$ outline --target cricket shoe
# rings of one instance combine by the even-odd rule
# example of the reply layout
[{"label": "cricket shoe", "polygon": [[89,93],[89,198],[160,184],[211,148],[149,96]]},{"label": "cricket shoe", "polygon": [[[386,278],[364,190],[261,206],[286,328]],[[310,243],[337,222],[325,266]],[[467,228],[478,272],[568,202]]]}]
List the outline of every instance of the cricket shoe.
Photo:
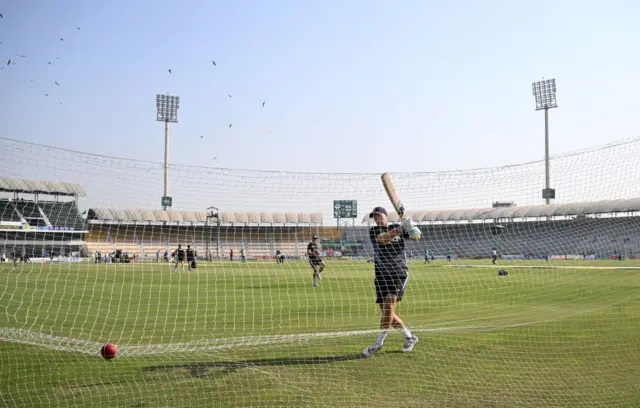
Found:
[{"label": "cricket shoe", "polygon": [[406,353],[411,352],[418,341],[418,338],[414,335],[413,334],[410,338],[406,338],[402,352]]},{"label": "cricket shoe", "polygon": [[364,357],[370,357],[372,356],[380,350],[383,346],[382,344],[377,344],[377,343],[364,349],[362,353]]}]

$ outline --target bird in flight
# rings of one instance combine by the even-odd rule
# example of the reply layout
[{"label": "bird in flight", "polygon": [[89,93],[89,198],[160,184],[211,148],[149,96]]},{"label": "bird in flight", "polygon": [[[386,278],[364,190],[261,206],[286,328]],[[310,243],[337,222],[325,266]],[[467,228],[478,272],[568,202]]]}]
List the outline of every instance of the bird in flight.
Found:
[{"label": "bird in flight", "polygon": [[227,96],[230,98],[232,98],[232,96],[230,95]]},{"label": "bird in flight", "polygon": [[229,124],[229,128],[233,127],[232,126],[232,124]]},{"label": "bird in flight", "polygon": [[60,38],[60,41],[64,41],[64,39],[62,38]]},{"label": "bird in flight", "polygon": [[168,71],[171,75],[172,71],[170,68]]},{"label": "bird in flight", "polygon": [[265,105],[266,101],[263,101],[262,106],[263,108]]},{"label": "bird in flight", "polygon": [[60,86],[58,82],[56,81],[53,82],[58,86]]},{"label": "bird in flight", "polygon": [[214,66],[217,66],[215,61],[213,60],[212,62]]}]

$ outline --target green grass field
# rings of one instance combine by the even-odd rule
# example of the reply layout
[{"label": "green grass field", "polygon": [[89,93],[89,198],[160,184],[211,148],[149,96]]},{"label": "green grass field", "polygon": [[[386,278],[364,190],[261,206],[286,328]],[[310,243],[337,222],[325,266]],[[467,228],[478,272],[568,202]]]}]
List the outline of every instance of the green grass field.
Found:
[{"label": "green grass field", "polygon": [[[438,262],[437,266],[412,263],[409,283],[398,313],[421,340],[410,355],[399,352],[404,341],[398,332],[390,334],[381,353],[369,359],[360,358],[361,351],[376,340],[380,315],[374,297],[372,265],[365,262],[330,261],[319,288],[311,288],[310,267],[304,262],[201,263],[195,272],[172,273],[167,265],[149,264],[117,265],[72,264],[0,266],[0,407],[168,407],[205,406],[222,407],[311,406],[334,407],[639,407],[640,399],[640,262],[594,261],[500,262],[510,273],[502,278],[484,261]],[[108,341],[119,345],[119,358],[108,361],[98,356],[100,345]]]}]

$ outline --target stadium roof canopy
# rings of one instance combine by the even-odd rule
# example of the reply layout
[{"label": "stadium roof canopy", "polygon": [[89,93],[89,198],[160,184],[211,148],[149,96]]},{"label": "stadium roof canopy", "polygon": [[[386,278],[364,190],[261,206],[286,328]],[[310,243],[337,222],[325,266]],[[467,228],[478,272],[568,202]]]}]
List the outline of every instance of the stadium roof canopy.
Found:
[{"label": "stadium roof canopy", "polygon": [[[629,212],[640,211],[640,198],[630,198],[632,199],[610,200],[561,204],[519,206],[488,208],[478,208],[451,210],[409,211],[407,213],[417,222],[473,221],[477,220],[548,217],[614,213],[619,212]],[[388,217],[391,222],[398,222],[398,215],[390,211]],[[373,223],[368,214],[362,218],[362,223]]]},{"label": "stadium roof canopy", "polygon": [[[87,217],[88,220],[157,222],[207,222],[206,211],[173,211],[134,209],[92,208],[88,210]],[[247,224],[251,223],[280,224],[310,224],[321,225],[323,220],[323,216],[321,212],[308,213],[286,212],[219,212],[219,221],[222,223],[232,223]]]},{"label": "stadium roof canopy", "polygon": [[0,178],[0,191],[7,192],[11,192],[35,194],[44,194],[66,196],[78,196],[85,197],[87,192],[79,185],[74,183],[55,181],[29,180],[21,179]]}]

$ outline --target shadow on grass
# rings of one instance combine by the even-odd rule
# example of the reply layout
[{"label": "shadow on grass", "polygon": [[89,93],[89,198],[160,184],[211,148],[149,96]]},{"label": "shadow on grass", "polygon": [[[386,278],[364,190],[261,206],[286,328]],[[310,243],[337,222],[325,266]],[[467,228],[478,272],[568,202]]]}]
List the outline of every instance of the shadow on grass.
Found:
[{"label": "shadow on grass", "polygon": [[307,365],[327,364],[360,359],[365,358],[360,354],[349,354],[338,356],[306,357],[294,358],[280,358],[262,359],[238,361],[204,362],[167,365],[158,365],[143,368],[143,372],[167,371],[176,370],[186,370],[187,376],[194,378],[204,377],[217,374],[228,374],[239,369],[264,366],[284,366]]}]

